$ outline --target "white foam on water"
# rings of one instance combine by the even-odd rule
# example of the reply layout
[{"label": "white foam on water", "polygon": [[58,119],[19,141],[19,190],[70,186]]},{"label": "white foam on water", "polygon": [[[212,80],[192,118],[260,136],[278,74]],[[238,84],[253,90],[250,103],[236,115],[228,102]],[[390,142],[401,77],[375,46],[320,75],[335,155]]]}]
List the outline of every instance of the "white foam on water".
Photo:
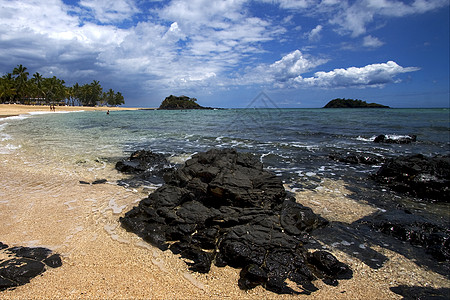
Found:
[{"label": "white foam on water", "polygon": [[[29,112],[30,115],[37,115],[54,114],[64,114],[78,112],[84,112],[84,110],[71,111],[67,111],[61,110],[63,111],[41,111]],[[64,109],[63,107],[62,109]]]},{"label": "white foam on water", "polygon": [[21,145],[16,145],[9,144],[2,146],[0,144],[0,154],[9,154],[13,153],[16,150],[21,148]]},{"label": "white foam on water", "polygon": [[23,120],[29,118],[29,115],[25,114],[23,114],[16,116],[12,116],[4,118],[1,119],[3,120]]},{"label": "white foam on water", "polygon": [[125,244],[129,244],[130,242],[130,241],[119,236],[115,231],[118,225],[116,224],[110,224],[112,225],[107,224],[105,226],[104,224],[104,229],[112,239],[118,242]]},{"label": "white foam on water", "polygon": [[118,206],[113,197],[111,200],[110,198],[108,205],[105,209],[105,211],[110,210],[112,210],[113,214],[119,214],[125,209],[127,205]]},{"label": "white foam on water", "polygon": [[359,141],[372,142],[375,140],[376,136],[373,136],[369,138],[366,138],[359,136],[355,139]]},{"label": "white foam on water", "polygon": [[76,208],[70,204],[73,203],[77,202],[77,200],[69,200],[71,201],[67,201],[63,203],[63,204],[68,206],[67,210],[72,210]]},{"label": "white foam on water", "polygon": [[186,272],[183,273],[184,278],[188,280],[191,284],[198,288],[202,290],[206,290],[206,289],[205,285],[193,277],[190,273]]}]

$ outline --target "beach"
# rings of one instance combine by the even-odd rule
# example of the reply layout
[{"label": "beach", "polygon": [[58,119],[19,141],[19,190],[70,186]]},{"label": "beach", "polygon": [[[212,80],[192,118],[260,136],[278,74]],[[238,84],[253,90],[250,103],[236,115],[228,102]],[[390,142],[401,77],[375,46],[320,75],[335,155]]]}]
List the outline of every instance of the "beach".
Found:
[{"label": "beach", "polygon": [[[17,116],[22,114],[26,114],[40,112],[51,112],[50,106],[46,105],[33,105],[11,104],[0,104],[0,118],[2,117]],[[55,106],[55,112],[63,112],[86,111],[115,111],[132,110],[136,110],[140,108],[113,107],[99,106],[94,107],[80,106]]]},{"label": "beach", "polygon": [[[209,273],[201,274],[190,271],[184,261],[169,251],[164,252],[148,244],[134,234],[126,231],[121,227],[118,219],[149,194],[150,189],[119,186],[115,181],[126,176],[115,171],[113,166],[99,162],[95,167],[87,168],[85,164],[65,165],[37,156],[27,156],[27,151],[17,151],[0,155],[0,241],[11,246],[39,246],[48,248],[61,255],[63,264],[60,268],[50,269],[27,284],[0,293],[2,299],[189,299],[259,299],[263,298],[292,299],[402,299],[401,295],[394,293],[390,288],[403,285],[436,288],[450,288],[450,282],[446,277],[418,265],[401,254],[380,247],[375,249],[390,259],[379,269],[371,268],[356,258],[325,244],[323,246],[341,261],[349,265],[353,272],[353,279],[340,280],[337,286],[326,285],[318,279],[315,283],[319,290],[311,295],[280,295],[267,291],[260,286],[248,291],[240,290],[237,284],[240,271],[229,267],[220,268],[213,265]],[[312,208],[314,212],[330,220],[349,224],[375,211],[374,206],[351,198],[351,193],[340,180],[320,179],[320,189],[302,190],[293,190],[299,203]],[[49,111],[48,107],[33,107],[10,105],[0,105],[0,116],[18,115],[40,111]],[[90,182],[106,177],[107,184],[81,184],[80,180]],[[80,107],[57,107],[55,111],[88,110]],[[94,110],[134,110],[129,108],[96,108]]]}]

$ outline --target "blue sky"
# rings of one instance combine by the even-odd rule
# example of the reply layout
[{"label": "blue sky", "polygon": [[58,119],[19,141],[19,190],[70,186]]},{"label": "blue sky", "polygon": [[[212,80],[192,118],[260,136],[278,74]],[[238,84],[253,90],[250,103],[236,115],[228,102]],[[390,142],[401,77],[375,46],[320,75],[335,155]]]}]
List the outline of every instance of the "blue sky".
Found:
[{"label": "blue sky", "polygon": [[277,107],[321,107],[334,98],[355,98],[396,107],[449,107],[449,0],[443,0],[251,0],[113,0],[21,0],[0,0],[0,74],[6,74],[19,64],[26,66],[31,74],[38,72],[48,77],[54,75],[65,80],[68,85],[89,83],[98,79],[104,88],[122,92],[127,106],[156,107],[169,94],[194,96],[201,105],[219,107],[245,107],[263,90]]}]

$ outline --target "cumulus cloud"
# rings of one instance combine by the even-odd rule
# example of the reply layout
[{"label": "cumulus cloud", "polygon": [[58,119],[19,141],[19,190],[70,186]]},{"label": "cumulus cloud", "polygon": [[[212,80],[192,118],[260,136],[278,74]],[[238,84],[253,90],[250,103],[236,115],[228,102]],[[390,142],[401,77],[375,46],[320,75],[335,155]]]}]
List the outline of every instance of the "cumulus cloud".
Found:
[{"label": "cumulus cloud", "polygon": [[289,10],[290,12],[295,11],[303,15],[316,16],[320,16],[324,19],[328,19],[331,24],[336,26],[336,30],[341,34],[349,34],[354,37],[361,36],[367,32],[367,27],[379,18],[402,17],[415,14],[422,14],[443,7],[448,6],[448,0],[415,0],[411,1],[389,0],[363,0],[359,1],[339,0],[259,0],[260,2],[276,4],[281,8]]},{"label": "cumulus cloud", "polygon": [[260,84],[273,85],[279,87],[292,87],[293,83],[302,78],[301,75],[310,71],[316,67],[327,62],[327,60],[314,58],[303,54],[300,50],[296,50],[287,54],[279,60],[269,65],[265,64],[260,65],[253,69],[249,69],[243,77],[239,79],[239,84]]},{"label": "cumulus cloud", "polygon": [[248,70],[244,76],[236,84],[259,84],[279,88],[304,88],[308,87],[329,88],[341,88],[354,87],[358,88],[375,87],[380,87],[390,83],[397,83],[401,81],[396,77],[403,73],[418,71],[418,67],[402,67],[392,60],[385,63],[373,64],[367,65],[363,67],[357,67],[341,68],[330,71],[321,71],[315,72],[313,77],[304,77],[305,74],[310,72],[317,67],[328,62],[324,59],[319,59],[304,55],[301,51],[295,50],[272,64],[268,65],[261,65],[254,69]]},{"label": "cumulus cloud", "polygon": [[109,23],[120,22],[129,18],[130,18],[140,10],[135,6],[134,1],[126,0],[116,0],[112,1],[108,0],[82,0],[78,3],[82,6],[88,9],[88,12],[91,13],[93,18],[98,21],[102,23]]},{"label": "cumulus cloud", "polygon": [[376,48],[380,47],[385,44],[377,38],[370,35],[366,36],[365,36],[363,40],[363,46],[371,48]]},{"label": "cumulus cloud", "polygon": [[331,18],[330,23],[338,26],[338,31],[342,34],[350,33],[354,37],[362,35],[367,32],[367,26],[373,22],[376,18],[397,17],[403,17],[408,15],[419,14],[434,10],[448,5],[448,0],[415,0],[409,3],[404,3],[403,1],[393,0],[365,0],[361,1],[355,1],[351,3],[347,1],[342,1],[335,11],[331,12],[335,15]]},{"label": "cumulus cloud", "polygon": [[302,85],[319,87],[332,88],[355,87],[379,87],[389,83],[399,82],[401,80],[394,78],[398,75],[404,73],[418,71],[420,68],[412,67],[403,67],[392,61],[385,62],[387,63],[372,64],[362,67],[352,67],[344,69],[334,69],[333,71],[325,72],[316,72],[313,77],[305,78],[301,78],[297,80],[297,83]]},{"label": "cumulus cloud", "polygon": [[312,29],[310,33],[308,35],[308,39],[311,41],[316,42],[320,40],[321,38],[321,34],[320,34],[323,28],[323,26],[322,25],[318,25],[313,29]]}]

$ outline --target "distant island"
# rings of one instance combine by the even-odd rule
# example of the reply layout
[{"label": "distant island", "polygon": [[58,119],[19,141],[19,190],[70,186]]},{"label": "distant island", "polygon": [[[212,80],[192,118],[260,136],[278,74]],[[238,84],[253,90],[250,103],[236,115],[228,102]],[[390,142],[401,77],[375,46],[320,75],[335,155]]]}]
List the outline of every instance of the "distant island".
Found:
[{"label": "distant island", "polygon": [[159,108],[161,110],[174,110],[195,109],[212,109],[209,107],[205,107],[201,106],[196,102],[197,100],[196,98],[192,98],[182,95],[184,96],[177,96],[171,95],[167,97],[166,97],[164,101],[161,104]]},{"label": "distant island", "polygon": [[365,101],[356,99],[356,100],[352,99],[338,98],[332,100],[326,104],[323,108],[389,108],[391,107],[375,103],[368,103]]}]

